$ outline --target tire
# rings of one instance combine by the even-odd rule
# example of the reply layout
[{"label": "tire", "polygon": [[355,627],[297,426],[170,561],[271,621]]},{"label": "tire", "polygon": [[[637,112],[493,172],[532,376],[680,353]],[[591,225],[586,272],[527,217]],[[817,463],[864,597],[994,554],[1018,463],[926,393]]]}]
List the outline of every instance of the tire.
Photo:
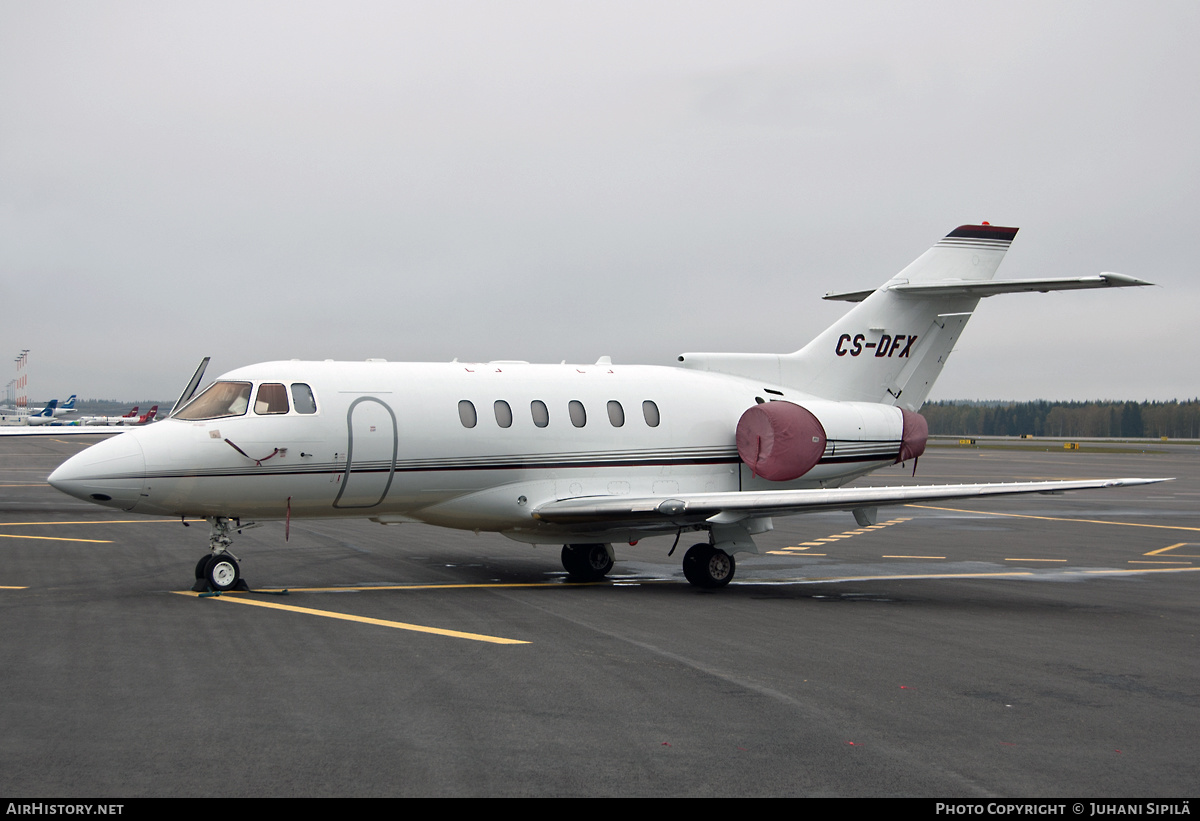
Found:
[{"label": "tire", "polygon": [[699,543],[695,545],[686,552],[683,562],[683,570],[686,579],[694,586],[707,589],[713,589],[726,586],[735,575],[736,563],[733,556],[708,544]]},{"label": "tire", "polygon": [[571,581],[582,582],[597,581],[604,578],[614,565],[607,544],[583,544],[581,545],[564,545],[562,552],[562,563]]},{"label": "tire", "polygon": [[703,561],[707,551],[711,549],[707,543],[697,543],[687,550],[683,559],[682,566],[685,577],[689,583],[695,586],[702,586],[701,575],[698,568]]},{"label": "tire", "polygon": [[202,580],[207,578],[207,569],[209,564],[213,557],[213,553],[207,553],[201,557],[196,566],[195,571],[195,578],[198,580]]},{"label": "tire", "polygon": [[205,572],[205,577],[210,587],[216,592],[224,592],[234,589],[240,579],[240,569],[235,559],[227,553],[220,553],[211,557]]}]

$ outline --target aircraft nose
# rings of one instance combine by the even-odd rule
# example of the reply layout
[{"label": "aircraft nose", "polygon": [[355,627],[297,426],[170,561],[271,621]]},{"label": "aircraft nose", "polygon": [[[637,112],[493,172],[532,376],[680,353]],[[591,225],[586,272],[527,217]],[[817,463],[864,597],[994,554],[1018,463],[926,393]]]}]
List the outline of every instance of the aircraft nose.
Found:
[{"label": "aircraft nose", "polygon": [[131,510],[139,499],[145,480],[145,456],[136,435],[131,431],[95,444],[69,459],[52,472],[48,479],[50,485],[67,494],[83,500],[124,510]]}]

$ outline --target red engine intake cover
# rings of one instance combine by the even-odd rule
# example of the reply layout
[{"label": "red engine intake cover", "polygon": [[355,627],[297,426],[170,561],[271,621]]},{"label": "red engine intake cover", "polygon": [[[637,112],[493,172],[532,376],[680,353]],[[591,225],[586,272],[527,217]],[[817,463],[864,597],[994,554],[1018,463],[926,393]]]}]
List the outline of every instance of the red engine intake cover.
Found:
[{"label": "red engine intake cover", "polygon": [[813,468],[819,461],[826,447],[826,434],[819,420],[805,408],[790,402],[774,401],[750,407],[741,417],[736,428],[736,440],[739,456],[755,475],[774,481],[786,481],[798,478]]},{"label": "red engine intake cover", "polygon": [[925,451],[928,435],[928,426],[927,421],[924,417],[917,413],[902,409],[902,438],[900,451],[896,461],[901,462],[918,457]]}]

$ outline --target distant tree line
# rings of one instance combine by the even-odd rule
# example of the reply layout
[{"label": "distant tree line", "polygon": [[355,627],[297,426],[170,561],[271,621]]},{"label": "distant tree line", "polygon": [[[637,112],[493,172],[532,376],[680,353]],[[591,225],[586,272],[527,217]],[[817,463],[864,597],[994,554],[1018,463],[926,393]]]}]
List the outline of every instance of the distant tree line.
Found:
[{"label": "distant tree line", "polygon": [[1042,400],[1030,402],[990,402],[946,401],[927,403],[919,411],[928,420],[930,434],[1019,436],[1025,434],[1040,436],[1059,437],[1200,438],[1200,398],[1185,401],[1153,402],[1110,402],[1106,401],[1056,402]]}]

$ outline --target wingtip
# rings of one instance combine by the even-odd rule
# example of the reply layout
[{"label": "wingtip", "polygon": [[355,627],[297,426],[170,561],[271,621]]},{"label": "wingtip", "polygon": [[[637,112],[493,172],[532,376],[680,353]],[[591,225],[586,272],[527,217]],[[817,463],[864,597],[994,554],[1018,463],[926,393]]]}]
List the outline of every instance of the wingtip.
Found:
[{"label": "wingtip", "polygon": [[1101,272],[1100,276],[1108,283],[1110,287],[1131,287],[1154,286],[1157,284],[1148,281],[1114,272]]},{"label": "wingtip", "polygon": [[1106,483],[1104,487],[1114,487],[1144,485],[1165,482],[1174,481],[1176,477],[1142,478],[1132,478],[1127,478],[1113,479]]}]

